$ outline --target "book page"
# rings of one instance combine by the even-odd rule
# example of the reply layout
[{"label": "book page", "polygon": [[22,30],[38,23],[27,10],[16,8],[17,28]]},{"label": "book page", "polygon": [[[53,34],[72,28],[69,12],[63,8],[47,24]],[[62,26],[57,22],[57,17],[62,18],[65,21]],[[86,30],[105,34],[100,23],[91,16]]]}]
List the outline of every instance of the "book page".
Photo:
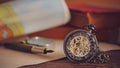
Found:
[{"label": "book page", "polygon": [[35,33],[33,32],[41,31],[51,28],[59,26],[65,24],[69,21],[70,17],[69,9],[68,8],[64,0],[46,0],[48,1],[44,0],[15,0],[1,4],[0,5],[0,40],[9,38],[18,36],[26,34]]},{"label": "book page", "polygon": [[63,48],[63,40],[55,40],[54,43],[55,44],[54,47],[54,52],[53,53],[43,54],[34,54],[22,52],[14,50],[9,49],[2,47],[0,47],[0,68],[14,68],[26,65],[29,65],[41,63],[54,60],[59,59],[65,57],[64,51]]}]

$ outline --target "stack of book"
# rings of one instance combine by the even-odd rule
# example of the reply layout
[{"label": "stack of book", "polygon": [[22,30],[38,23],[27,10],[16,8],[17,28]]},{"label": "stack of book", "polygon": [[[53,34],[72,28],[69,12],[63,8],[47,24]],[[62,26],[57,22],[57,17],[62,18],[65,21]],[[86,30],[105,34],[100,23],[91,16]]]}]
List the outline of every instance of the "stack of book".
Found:
[{"label": "stack of book", "polygon": [[120,4],[117,3],[120,3],[120,1],[118,0],[111,0],[108,4],[108,2],[101,0],[99,0],[95,1],[97,0],[90,1],[86,0],[88,1],[78,0],[73,1],[69,0],[66,0],[67,5],[68,5],[71,12],[71,21],[69,23],[70,25],[81,28],[83,25],[90,24],[94,24],[96,26],[97,32],[97,36],[100,41],[105,41],[115,43],[119,43],[118,40],[119,38],[118,37],[120,34],[118,33],[120,33],[119,29],[120,27],[120,18],[119,20],[120,16]]}]

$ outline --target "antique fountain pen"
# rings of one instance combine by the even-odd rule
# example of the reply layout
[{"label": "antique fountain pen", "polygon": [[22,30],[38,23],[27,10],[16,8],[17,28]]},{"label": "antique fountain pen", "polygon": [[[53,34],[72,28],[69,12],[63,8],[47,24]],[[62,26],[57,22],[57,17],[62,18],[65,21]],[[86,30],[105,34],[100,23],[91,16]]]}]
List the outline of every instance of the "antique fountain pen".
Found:
[{"label": "antique fountain pen", "polygon": [[6,48],[12,49],[25,52],[34,53],[45,54],[55,52],[52,50],[47,50],[47,48],[42,46],[37,46],[37,44],[26,44],[18,42],[5,42],[4,45]]}]

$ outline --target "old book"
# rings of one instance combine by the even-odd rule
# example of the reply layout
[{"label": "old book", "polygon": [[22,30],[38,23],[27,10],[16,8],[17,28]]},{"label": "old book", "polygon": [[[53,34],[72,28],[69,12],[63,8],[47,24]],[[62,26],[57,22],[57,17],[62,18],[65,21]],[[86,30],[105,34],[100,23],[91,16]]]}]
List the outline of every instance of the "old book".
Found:
[{"label": "old book", "polygon": [[[70,17],[69,11],[67,6],[64,0],[45,1],[43,0],[42,1],[36,0],[35,1],[29,0],[13,0],[5,3],[0,4],[0,40],[9,38],[18,36],[26,34],[34,33],[35,32],[40,31],[51,28],[65,24],[69,21]],[[2,0],[1,2],[3,2]]]}]

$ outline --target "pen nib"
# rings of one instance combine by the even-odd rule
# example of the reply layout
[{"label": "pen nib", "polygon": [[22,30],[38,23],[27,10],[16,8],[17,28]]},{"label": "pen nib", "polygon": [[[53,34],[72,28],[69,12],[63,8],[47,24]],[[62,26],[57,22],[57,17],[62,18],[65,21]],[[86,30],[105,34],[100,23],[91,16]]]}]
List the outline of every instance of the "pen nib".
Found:
[{"label": "pen nib", "polygon": [[46,53],[51,53],[55,51],[52,50],[46,50]]}]

